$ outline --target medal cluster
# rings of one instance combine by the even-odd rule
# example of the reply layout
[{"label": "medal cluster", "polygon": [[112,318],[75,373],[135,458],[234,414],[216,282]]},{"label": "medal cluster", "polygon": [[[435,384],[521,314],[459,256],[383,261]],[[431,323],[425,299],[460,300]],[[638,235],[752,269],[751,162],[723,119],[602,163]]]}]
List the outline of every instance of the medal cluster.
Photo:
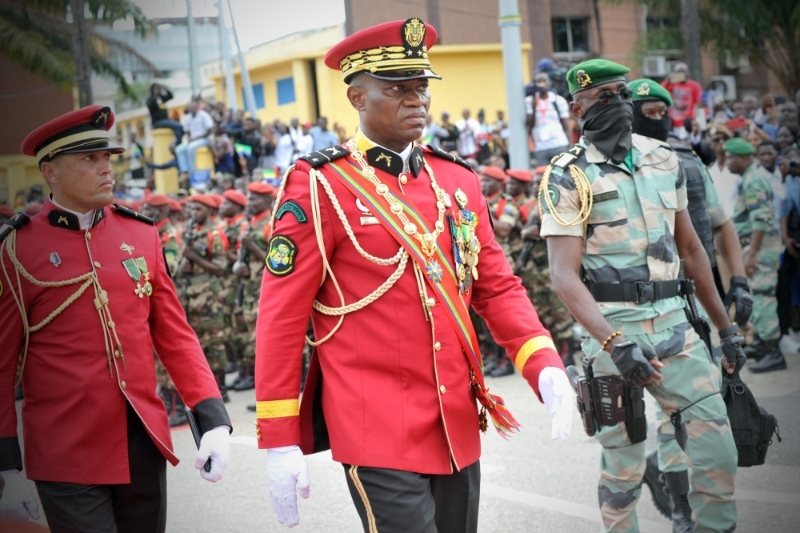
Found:
[{"label": "medal cluster", "polygon": [[481,250],[480,242],[475,233],[478,222],[477,214],[466,209],[468,199],[462,189],[458,189],[453,193],[458,209],[454,209],[450,219],[451,232],[453,243],[453,253],[460,292],[468,294],[474,281],[478,279],[478,255]]}]

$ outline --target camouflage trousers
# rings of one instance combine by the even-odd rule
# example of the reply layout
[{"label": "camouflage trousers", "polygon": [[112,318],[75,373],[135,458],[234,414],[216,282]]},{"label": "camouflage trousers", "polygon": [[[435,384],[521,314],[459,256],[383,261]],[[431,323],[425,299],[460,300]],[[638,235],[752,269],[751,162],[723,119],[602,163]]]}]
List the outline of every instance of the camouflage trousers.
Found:
[{"label": "camouflage trousers", "polygon": [[[636,343],[645,351],[658,354],[665,368],[659,370],[665,379],[657,386],[648,387],[667,419],[678,409],[689,408],[682,412],[682,429],[687,437],[686,451],[692,471],[689,499],[696,525],[695,533],[724,532],[736,523],[736,505],[732,498],[738,458],[724,402],[718,393],[721,385],[721,371],[710,363],[707,349],[689,324],[685,322],[656,333],[642,334],[626,334],[626,338]],[[638,520],[635,507],[640,495],[645,466],[645,443],[631,444],[623,422],[615,426],[601,428],[596,435],[603,448],[601,459],[601,477],[598,487],[598,499],[606,532],[639,532]],[[609,354],[601,350],[599,341],[586,337],[582,347],[592,365],[595,376],[620,375]]]},{"label": "camouflage trousers", "polygon": [[[573,330],[574,320],[570,312],[556,294],[551,281],[549,265],[545,254],[543,262],[536,260],[530,262],[520,274],[523,284],[543,326],[548,330],[555,341],[564,340],[569,341],[573,339]],[[538,242],[536,246],[547,245]]]},{"label": "camouflage trousers", "polygon": [[218,277],[208,274],[196,276],[187,276],[185,294],[188,324],[194,329],[212,372],[224,371],[227,363],[226,338],[226,326],[228,322],[226,315],[227,308],[226,304],[227,292],[223,290],[223,285]]},{"label": "camouflage trousers", "polygon": [[[750,282],[750,286],[753,297],[753,308],[750,321],[756,335],[764,341],[777,340],[781,337],[778,316],[778,307],[776,295],[776,290],[778,278],[778,264],[781,252],[769,250],[757,252],[757,269]],[[742,251],[746,258],[749,254],[750,246],[745,246]]]}]

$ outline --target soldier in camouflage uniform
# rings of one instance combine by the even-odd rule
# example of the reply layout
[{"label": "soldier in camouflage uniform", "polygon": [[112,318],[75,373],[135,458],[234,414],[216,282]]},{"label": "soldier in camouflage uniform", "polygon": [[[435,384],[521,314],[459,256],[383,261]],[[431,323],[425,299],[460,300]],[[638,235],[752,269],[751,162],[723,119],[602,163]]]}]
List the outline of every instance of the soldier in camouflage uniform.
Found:
[{"label": "soldier in camouflage uniform", "polygon": [[[717,261],[714,246],[714,235],[720,240],[720,254],[731,273],[730,288],[724,300],[725,308],[734,303],[736,311],[735,323],[746,324],[752,309],[752,298],[750,294],[737,233],[722,205],[707,169],[697,155],[689,148],[679,144],[670,144],[680,159],[686,179],[688,210],[693,226],[714,270]],[[688,510],[689,479],[688,475],[689,459],[678,444],[672,424],[657,406],[656,411],[658,432],[657,451],[648,456],[645,481],[649,486],[659,510],[673,519],[673,532],[678,533],[692,531],[691,512],[683,512]],[[655,81],[644,78],[628,83],[634,105],[633,132],[648,137],[666,142],[671,125],[668,109],[672,104],[671,94]],[[718,335],[712,331],[712,354],[715,360],[720,360]],[[701,314],[706,315],[702,307],[698,306]]]},{"label": "soldier in camouflage uniform", "polygon": [[[163,195],[156,194],[146,197],[143,202],[141,213],[154,221],[154,225],[158,228],[168,269],[173,276],[178,273],[183,247],[179,232],[172,223],[169,217],[171,200]],[[156,355],[156,375],[159,388],[159,395],[164,403],[167,411],[170,427],[176,427],[187,423],[186,412],[186,407],[166,370]]]},{"label": "soldier in camouflage uniform", "polygon": [[256,181],[248,186],[246,211],[249,221],[246,231],[238,237],[239,250],[237,260],[232,270],[236,277],[235,294],[235,305],[233,315],[235,328],[241,339],[237,353],[241,379],[233,386],[237,390],[254,389],[255,331],[261,280],[266,258],[271,230],[270,222],[275,190],[270,184]]},{"label": "soldier in camouflage uniform", "polygon": [[200,194],[191,197],[187,208],[193,223],[184,236],[185,245],[180,275],[185,284],[185,306],[189,323],[195,331],[220,389],[224,401],[228,401],[227,392],[225,385],[225,369],[227,361],[227,353],[225,344],[226,306],[228,294],[223,285],[223,276],[229,264],[227,254],[229,243],[225,233],[212,222],[210,215],[216,208],[216,201],[208,195]]},{"label": "soldier in camouflage uniform", "polygon": [[[481,172],[481,179],[482,191],[487,200],[489,209],[493,219],[495,238],[504,250],[506,256],[513,266],[512,258],[522,246],[520,235],[521,228],[520,213],[512,198],[504,192],[505,186],[509,180],[509,176],[501,168],[494,166],[485,166]],[[514,374],[514,365],[503,349],[497,345],[482,318],[472,311],[469,311],[484,353],[484,373],[495,378]]]},{"label": "soldier in camouflage uniform", "polygon": [[[688,276],[696,281],[697,295],[720,332],[724,371],[733,372],[744,360],[738,328],[730,322],[715,287],[708,260],[688,217],[685,179],[677,157],[666,144],[631,133],[633,106],[623,77],[630,69],[601,59],[580,63],[566,74],[574,99],[570,108],[581,124],[583,136],[577,145],[557,158],[543,177],[540,198],[543,209],[541,235],[547,239],[551,272],[556,292],[583,327],[583,348],[587,377],[610,385],[602,397],[613,407],[646,386],[668,417],[680,409],[679,431],[685,438],[685,451],[694,465],[689,500],[696,516],[696,533],[734,531],[737,508],[733,499],[737,454],[720,389],[721,373],[712,363],[707,349],[686,319],[679,278],[680,252]],[[596,435],[603,447],[598,498],[606,531],[638,532],[636,508],[645,469],[644,444],[646,425],[635,407],[643,409],[643,400],[634,401],[620,413],[614,408],[595,413]]]},{"label": "soldier in camouflage uniform", "polygon": [[773,192],[768,171],[757,165],[753,159],[754,147],[740,138],[734,138],[725,143],[726,163],[730,172],[742,176],[737,193],[733,216],[733,222],[739,237],[745,259],[745,273],[752,281],[754,300],[751,321],[757,340],[746,350],[747,356],[761,360],[748,366],[752,372],[761,372],[785,369],[786,363],[779,347],[781,334],[778,321],[776,292],[778,263],[782,249],[780,234],[775,228],[774,219],[775,214]]},{"label": "soldier in camouflage uniform", "polygon": [[240,249],[240,240],[247,230],[248,222],[245,210],[247,203],[247,197],[241,192],[230,188],[223,193],[223,199],[220,209],[220,216],[225,222],[224,231],[230,245],[227,253],[229,264],[223,277],[223,284],[224,290],[227,295],[226,304],[226,330],[225,334],[229,360],[226,371],[231,372],[235,367],[239,373],[232,385],[233,390],[248,390],[238,388],[245,374],[244,369],[237,365],[240,352],[245,349],[245,344],[249,341],[246,332],[238,329],[233,316],[237,288],[239,279],[233,272],[233,266],[237,259]]}]

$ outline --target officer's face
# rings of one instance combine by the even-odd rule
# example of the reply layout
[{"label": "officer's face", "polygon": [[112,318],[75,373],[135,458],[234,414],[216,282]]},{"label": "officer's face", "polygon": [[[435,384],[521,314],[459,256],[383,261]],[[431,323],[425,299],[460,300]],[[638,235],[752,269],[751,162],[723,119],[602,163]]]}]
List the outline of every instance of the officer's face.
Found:
[{"label": "officer's face", "polygon": [[208,206],[198,202],[190,202],[187,204],[188,216],[194,219],[195,224],[204,224],[209,214],[209,210]]},{"label": "officer's face", "polygon": [[730,172],[741,175],[745,172],[750,165],[752,161],[751,156],[746,156],[734,155],[729,152],[726,152],[726,164]]},{"label": "officer's face", "polygon": [[146,203],[142,205],[141,214],[145,216],[154,220],[154,222],[158,222],[163,219],[168,218],[168,206],[152,206]]},{"label": "officer's face", "polygon": [[411,142],[421,137],[430,105],[430,98],[427,79],[418,79],[402,81],[391,81],[379,80],[362,73],[353,80],[347,92],[350,102],[359,113],[361,126],[365,133],[371,140],[396,152],[401,152]]},{"label": "officer's face", "polygon": [[225,197],[219,209],[220,214],[224,217],[230,217],[234,216],[242,211],[242,207],[226,198]]},{"label": "officer's face", "polygon": [[665,102],[659,100],[657,101],[646,101],[642,103],[641,110],[642,114],[647,118],[654,120],[662,120],[666,116],[668,108]]},{"label": "officer's face", "polygon": [[607,101],[600,95],[603,93],[619,94],[621,90],[627,90],[627,84],[623,81],[605,83],[582,91],[574,95],[574,99],[570,106],[570,110],[578,119],[582,119],[588,110],[595,105],[604,105]]},{"label": "officer's face", "polygon": [[54,197],[58,203],[72,210],[84,213],[109,205],[113,200],[113,187],[114,183],[110,158],[112,154],[107,149],[93,152],[61,155],[53,160],[42,165],[42,173],[50,185]]},{"label": "officer's face", "polygon": [[758,157],[763,167],[768,170],[773,170],[777,156],[777,152],[773,146],[769,145],[765,145],[758,148]]},{"label": "officer's face", "polygon": [[481,176],[481,181],[482,193],[487,197],[491,196],[500,191],[503,185],[502,182],[493,178],[485,176]]},{"label": "officer's face", "polygon": [[525,190],[527,183],[511,178],[506,185],[505,189],[506,193],[513,197],[515,197],[523,193]]},{"label": "officer's face", "polygon": [[259,214],[270,208],[270,196],[255,193],[248,191],[247,196],[247,214],[251,216]]}]

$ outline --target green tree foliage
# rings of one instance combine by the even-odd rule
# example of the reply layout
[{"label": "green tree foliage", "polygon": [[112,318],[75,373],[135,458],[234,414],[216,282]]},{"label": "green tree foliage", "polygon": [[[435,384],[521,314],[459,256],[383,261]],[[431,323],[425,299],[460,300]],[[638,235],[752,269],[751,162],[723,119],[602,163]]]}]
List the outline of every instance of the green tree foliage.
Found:
[{"label": "green tree foliage", "polygon": [[[68,17],[69,0],[3,0],[0,4],[0,52],[25,69],[41,76],[53,83],[66,87],[72,86],[75,79],[75,63],[72,50],[71,26]],[[160,72],[151,62],[125,43],[93,31],[89,34],[91,67],[95,73],[114,79],[123,95],[133,99],[137,99],[137,94],[114,64],[113,57],[123,55],[134,58],[157,76]],[[110,25],[117,20],[132,19],[137,32],[144,38],[155,31],[151,23],[144,15],[140,8],[129,0],[84,0],[90,28],[99,25]]]}]

